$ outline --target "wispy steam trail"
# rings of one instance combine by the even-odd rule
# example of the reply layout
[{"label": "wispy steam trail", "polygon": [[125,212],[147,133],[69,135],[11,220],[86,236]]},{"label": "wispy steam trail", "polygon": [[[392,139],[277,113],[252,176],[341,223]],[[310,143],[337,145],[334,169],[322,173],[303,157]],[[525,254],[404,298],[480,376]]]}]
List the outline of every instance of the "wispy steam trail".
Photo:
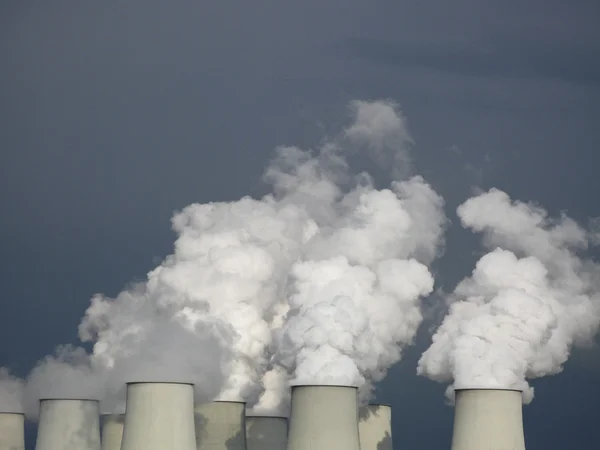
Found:
[{"label": "wispy steam trail", "polygon": [[0,413],[19,413],[23,412],[23,403],[22,399],[23,391],[23,381],[17,377],[13,376],[7,368],[0,367]]},{"label": "wispy steam trail", "polygon": [[101,372],[94,367],[90,358],[83,349],[70,346],[58,346],[55,356],[47,356],[36,365],[27,377],[24,393],[24,400],[25,412],[29,418],[37,418],[39,411],[39,400],[44,398],[65,399],[101,399],[104,393],[104,385]]}]

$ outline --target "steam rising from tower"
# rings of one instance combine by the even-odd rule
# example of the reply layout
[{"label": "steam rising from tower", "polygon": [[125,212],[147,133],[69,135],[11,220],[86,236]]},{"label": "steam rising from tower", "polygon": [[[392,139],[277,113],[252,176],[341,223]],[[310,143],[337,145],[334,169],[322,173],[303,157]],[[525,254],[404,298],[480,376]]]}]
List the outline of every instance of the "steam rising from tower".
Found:
[{"label": "steam rising from tower", "polygon": [[99,371],[95,370],[89,357],[82,348],[75,348],[71,346],[59,346],[56,351],[56,355],[46,357],[37,364],[27,377],[24,393],[24,404],[26,413],[30,419],[37,419],[42,398],[78,399],[100,399],[103,394],[103,380]]},{"label": "steam rising from tower", "polygon": [[0,367],[0,413],[23,413],[23,381],[12,375],[8,369]]},{"label": "steam rising from tower", "polygon": [[[146,276],[148,280],[120,293],[114,300],[101,295],[95,296],[79,328],[81,340],[94,342],[93,364],[106,372],[106,411],[122,409],[124,381],[146,380],[164,367],[179,367],[178,376],[169,373],[166,379],[194,381],[202,402],[211,399],[245,401],[262,413],[271,413],[285,406],[287,382],[359,385],[362,396],[369,396],[371,383],[384,377],[387,369],[401,358],[403,348],[411,342],[421,321],[420,299],[432,291],[434,281],[427,267],[440,251],[445,223],[442,200],[420,176],[411,176],[409,148],[412,141],[398,107],[390,102],[351,102],[351,123],[315,150],[304,150],[294,147],[279,147],[263,176],[273,191],[259,199],[245,197],[237,201],[189,205],[173,217],[172,224],[177,236],[174,252]],[[370,175],[351,171],[347,156],[363,151],[392,172],[394,179],[388,189],[377,189]],[[202,350],[202,355],[186,354],[187,349]]]},{"label": "steam rising from tower", "polygon": [[[365,404],[373,388],[411,343],[422,320],[420,300],[433,291],[434,279],[428,267],[442,251],[445,222],[442,199],[423,178],[412,173],[409,150],[412,142],[403,117],[395,103],[383,101],[350,103],[351,123],[309,151],[291,146],[278,147],[262,178],[270,191],[260,198],[244,197],[236,201],[189,205],[172,217],[172,227],[177,236],[172,253],[142,281],[126,288],[114,298],[95,294],[78,329],[81,341],[94,344],[91,356],[82,349],[63,345],[34,368],[24,384],[0,367],[0,413],[25,411],[30,418],[37,418],[41,398],[61,398],[42,400],[37,450],[98,450],[97,403],[78,398],[101,399],[101,411],[122,413],[128,400],[123,434],[116,415],[106,422],[106,450],[226,449],[245,448],[244,401],[257,414],[283,414],[290,404],[289,386],[293,384],[288,450],[330,449],[359,450],[359,435],[363,450],[391,448],[390,409],[384,406],[366,406],[359,426],[356,403]],[[520,398],[528,402],[534,393],[526,380],[560,372],[573,346],[589,341],[600,325],[600,266],[583,254],[600,241],[598,231],[586,229],[565,214],[553,219],[539,206],[511,200],[506,193],[493,188],[464,202],[456,211],[463,227],[481,234],[488,253],[480,258],[470,276],[462,280],[448,297],[449,311],[419,362],[418,373],[449,385],[448,396],[457,395],[453,450],[487,450],[488,442],[524,450]],[[387,170],[392,178],[386,187],[378,186],[371,175],[350,167],[361,151]],[[268,418],[254,418],[248,429],[257,437]],[[270,448],[284,447],[283,424],[277,421],[278,434]],[[12,427],[21,416],[5,413],[0,419]],[[198,421],[194,428],[194,399]]]},{"label": "steam rising from tower", "polygon": [[524,391],[524,401],[530,401],[534,390],[528,386],[526,379],[553,374],[561,371],[573,345],[588,341],[597,331],[600,320],[600,267],[592,261],[584,259],[581,254],[596,240],[596,234],[588,231],[564,214],[559,219],[550,219],[543,208],[511,200],[507,194],[496,188],[463,202],[457,212],[464,227],[483,234],[486,246],[493,250],[478,261],[472,276],[459,283],[451,297],[452,303],[449,313],[434,336],[432,344],[419,361],[419,373],[441,382],[454,382],[455,388],[510,388]]}]

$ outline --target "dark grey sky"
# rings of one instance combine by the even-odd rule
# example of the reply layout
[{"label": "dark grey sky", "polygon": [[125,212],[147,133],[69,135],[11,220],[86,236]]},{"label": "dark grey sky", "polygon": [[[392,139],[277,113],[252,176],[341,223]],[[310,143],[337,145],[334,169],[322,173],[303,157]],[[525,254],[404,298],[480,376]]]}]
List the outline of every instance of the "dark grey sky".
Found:
[{"label": "dark grey sky", "polygon": [[[75,342],[77,325],[93,292],[116,293],[130,281],[140,278],[171,250],[173,239],[169,221],[172,211],[192,202],[233,199],[262,193],[259,176],[273,148],[280,143],[308,146],[345,118],[345,105],[351,99],[392,98],[401,104],[416,142],[415,161],[419,171],[445,196],[451,220],[456,206],[469,195],[471,186],[498,187],[519,199],[539,201],[554,213],[564,209],[579,220],[600,215],[598,170],[600,134],[600,4],[594,0],[507,0],[499,3],[476,0],[376,0],[234,1],[214,0],[44,1],[3,0],[0,4],[0,106],[1,254],[0,365],[11,365],[22,376],[58,343]],[[600,436],[596,422],[600,407],[600,357],[596,348],[575,353],[563,374],[536,382],[537,398],[525,411],[528,449],[597,449]],[[449,447],[452,410],[444,405],[443,386],[414,376],[418,356],[428,342],[427,324],[418,344],[380,386],[378,400],[393,404],[395,448],[429,449]],[[439,285],[449,289],[473,268],[475,239],[455,227],[449,232],[447,254],[437,267]]]}]

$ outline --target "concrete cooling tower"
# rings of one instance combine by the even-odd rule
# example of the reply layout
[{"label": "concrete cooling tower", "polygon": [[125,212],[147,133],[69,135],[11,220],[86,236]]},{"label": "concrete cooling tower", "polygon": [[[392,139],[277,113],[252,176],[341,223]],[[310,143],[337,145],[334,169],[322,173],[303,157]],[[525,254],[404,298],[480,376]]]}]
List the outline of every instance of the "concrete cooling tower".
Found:
[{"label": "concrete cooling tower", "polygon": [[95,400],[69,399],[41,399],[40,404],[40,409],[36,450],[100,450],[99,402]]},{"label": "concrete cooling tower", "polygon": [[313,450],[317,449],[338,450],[360,450],[358,424],[357,388],[348,386],[306,385],[292,386],[291,409],[289,423],[288,450]]},{"label": "concrete cooling tower", "polygon": [[24,450],[24,415],[19,413],[4,413],[0,412],[0,450]]},{"label": "concrete cooling tower", "polygon": [[451,450],[495,450],[499,449],[516,450],[525,450],[522,414],[522,395],[520,391],[514,390],[490,389],[462,389],[455,391],[455,409],[452,444]]},{"label": "concrete cooling tower", "polygon": [[124,414],[107,414],[102,416],[102,450],[120,450],[121,446],[124,426],[125,416]]},{"label": "concrete cooling tower", "polygon": [[389,405],[377,404],[370,404],[359,409],[359,428],[360,446],[361,450],[393,450],[392,440],[391,419],[391,408]]},{"label": "concrete cooling tower", "polygon": [[194,389],[192,384],[182,383],[166,383],[139,382],[127,384],[126,411],[121,450],[196,450],[196,442],[194,426]]},{"label": "concrete cooling tower", "polygon": [[246,416],[246,430],[247,450],[287,450],[287,445],[288,425],[287,418],[274,416]]},{"label": "concrete cooling tower", "polygon": [[246,450],[245,413],[245,403],[241,402],[223,401],[215,401],[213,402],[197,405],[195,409],[195,416],[197,447],[198,450]]}]

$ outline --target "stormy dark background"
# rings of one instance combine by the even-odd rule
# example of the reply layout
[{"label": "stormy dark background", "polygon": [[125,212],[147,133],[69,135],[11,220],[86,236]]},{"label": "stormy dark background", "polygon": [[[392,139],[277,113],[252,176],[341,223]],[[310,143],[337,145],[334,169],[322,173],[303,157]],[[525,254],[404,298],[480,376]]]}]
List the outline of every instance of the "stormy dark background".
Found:
[{"label": "stormy dark background", "polygon": [[[0,5],[0,265],[0,364],[23,376],[59,343],[76,342],[78,323],[94,292],[114,295],[132,280],[140,279],[171,251],[174,237],[169,222],[172,212],[190,203],[227,200],[263,193],[259,177],[276,144],[310,146],[346,118],[346,103],[353,99],[392,99],[400,103],[415,141],[415,166],[447,200],[447,213],[456,225],[455,207],[472,193],[472,187],[499,187],[517,199],[540,202],[553,214],[564,210],[581,222],[600,215],[598,168],[600,161],[600,4],[593,0],[422,1],[412,0],[307,0],[303,1],[151,0],[1,0]],[[600,351],[592,347],[574,352],[562,374],[533,382],[537,397],[524,411],[528,450],[597,449],[600,438],[597,423],[600,401]],[[449,448],[453,410],[444,404],[443,386],[415,375],[417,358],[427,345],[434,317],[423,326],[417,343],[378,388],[378,401],[393,404],[394,448],[419,449]],[[459,279],[469,274],[477,257],[477,240],[454,225],[449,232],[446,254],[436,267],[438,286],[450,291]],[[34,426],[28,426],[28,448],[34,448]]]}]

